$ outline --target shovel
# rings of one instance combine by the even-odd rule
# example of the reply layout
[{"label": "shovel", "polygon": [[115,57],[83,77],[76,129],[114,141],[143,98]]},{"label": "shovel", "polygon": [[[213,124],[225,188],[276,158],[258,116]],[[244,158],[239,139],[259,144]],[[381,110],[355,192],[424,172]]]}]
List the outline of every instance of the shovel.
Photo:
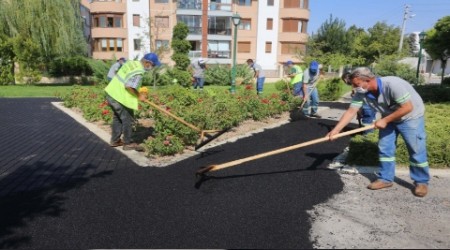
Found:
[{"label": "shovel", "polygon": [[[173,118],[179,122],[200,133],[200,138],[195,147],[195,151],[196,150],[205,145],[219,136],[227,131],[229,129],[221,130],[202,130],[194,125],[190,123],[186,122],[186,121],[179,117],[160,107],[154,103],[147,100],[145,100],[145,102],[161,112]],[[208,139],[204,140],[205,136]]]},{"label": "shovel", "polygon": [[[327,141],[329,141],[329,137],[323,137],[317,139],[305,142],[287,147],[267,152],[248,157],[216,165],[207,166],[200,169],[196,172],[196,175],[203,175],[208,172],[216,171],[222,169],[235,166],[246,162],[251,161],[273,155],[289,151],[303,147]],[[346,136],[354,134],[375,128],[375,125],[371,125],[360,128],[337,134],[332,137],[335,139]]]}]

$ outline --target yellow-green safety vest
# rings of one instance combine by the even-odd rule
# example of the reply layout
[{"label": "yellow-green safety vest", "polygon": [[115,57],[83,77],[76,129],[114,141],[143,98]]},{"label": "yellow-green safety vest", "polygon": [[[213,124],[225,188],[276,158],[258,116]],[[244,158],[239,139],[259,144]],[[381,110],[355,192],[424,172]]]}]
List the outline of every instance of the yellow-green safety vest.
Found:
[{"label": "yellow-green safety vest", "polygon": [[[137,75],[141,75],[145,73],[145,69],[140,61],[131,61],[131,60],[124,63],[120,69],[110,82],[105,89],[106,93],[120,103],[125,106],[129,108],[134,110],[138,110],[138,98],[127,91],[125,84],[133,77]],[[141,84],[139,83],[138,89]]]},{"label": "yellow-green safety vest", "polygon": [[301,83],[303,79],[303,72],[301,67],[295,64],[291,70],[292,73],[297,73],[292,79],[291,77],[291,82],[290,80],[291,85],[295,85],[294,84],[299,82]]}]

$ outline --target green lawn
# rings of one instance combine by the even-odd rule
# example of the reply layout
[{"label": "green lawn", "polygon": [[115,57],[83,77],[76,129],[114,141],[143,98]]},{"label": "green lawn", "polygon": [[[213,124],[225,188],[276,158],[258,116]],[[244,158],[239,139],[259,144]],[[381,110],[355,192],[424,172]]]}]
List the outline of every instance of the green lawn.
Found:
[{"label": "green lawn", "polygon": [[0,85],[0,97],[57,97],[68,92],[73,86],[50,86],[28,85]]}]

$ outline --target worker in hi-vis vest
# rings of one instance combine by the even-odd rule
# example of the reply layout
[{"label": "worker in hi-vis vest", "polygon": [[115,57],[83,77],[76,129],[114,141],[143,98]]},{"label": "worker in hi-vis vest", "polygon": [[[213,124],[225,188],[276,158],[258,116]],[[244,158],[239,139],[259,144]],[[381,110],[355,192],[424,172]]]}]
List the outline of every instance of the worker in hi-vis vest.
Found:
[{"label": "worker in hi-vis vest", "polygon": [[286,62],[286,66],[288,67],[288,72],[287,77],[291,78],[290,83],[293,89],[293,91],[292,91],[294,96],[301,96],[302,94],[302,88],[303,72],[302,68],[298,65],[296,65],[290,60]]},{"label": "worker in hi-vis vest", "polygon": [[[111,147],[123,146],[123,150],[130,150],[143,151],[143,147],[132,141],[132,127],[134,114],[134,110],[138,110],[138,100],[144,101],[147,97],[144,93],[140,94],[138,90],[140,88],[143,75],[145,71],[157,66],[161,65],[157,55],[153,53],[148,53],[139,61],[130,60],[125,63],[109,83],[105,89],[106,93],[106,100],[113,111],[112,132],[110,143]],[[123,134],[123,140],[121,138]]]}]

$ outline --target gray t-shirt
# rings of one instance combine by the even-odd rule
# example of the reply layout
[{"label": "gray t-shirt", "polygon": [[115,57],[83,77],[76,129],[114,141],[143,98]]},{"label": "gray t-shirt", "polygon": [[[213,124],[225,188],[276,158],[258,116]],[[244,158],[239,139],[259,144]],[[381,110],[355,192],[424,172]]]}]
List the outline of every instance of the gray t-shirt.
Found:
[{"label": "gray t-shirt", "polygon": [[312,87],[312,85],[318,81],[320,74],[319,76],[319,71],[315,72],[317,73],[313,75],[310,74],[309,68],[308,68],[304,70],[303,77],[303,83],[308,85],[306,86],[308,87]]},{"label": "gray t-shirt", "polygon": [[204,72],[206,68],[206,66],[201,66],[198,61],[195,61],[191,63],[191,67],[193,68],[193,77],[202,78],[204,78]]},{"label": "gray t-shirt", "polygon": [[412,102],[413,110],[395,122],[399,122],[411,119],[415,119],[424,115],[425,107],[422,99],[410,83],[401,78],[393,76],[388,76],[386,77],[377,78],[378,90],[378,97],[371,96],[370,94],[363,94],[357,93],[352,97],[351,107],[360,108],[364,101],[373,108],[381,113],[382,117],[386,117],[398,109],[400,105],[410,101]]},{"label": "gray t-shirt", "polygon": [[260,72],[258,74],[258,78],[260,78],[265,77],[264,72],[262,69],[262,68],[259,64],[253,63],[253,65],[251,67],[255,72],[256,75],[256,72]]},{"label": "gray t-shirt", "polygon": [[120,62],[117,62],[113,64],[109,70],[107,77],[112,79],[116,74],[118,70],[119,70],[121,66]]}]

